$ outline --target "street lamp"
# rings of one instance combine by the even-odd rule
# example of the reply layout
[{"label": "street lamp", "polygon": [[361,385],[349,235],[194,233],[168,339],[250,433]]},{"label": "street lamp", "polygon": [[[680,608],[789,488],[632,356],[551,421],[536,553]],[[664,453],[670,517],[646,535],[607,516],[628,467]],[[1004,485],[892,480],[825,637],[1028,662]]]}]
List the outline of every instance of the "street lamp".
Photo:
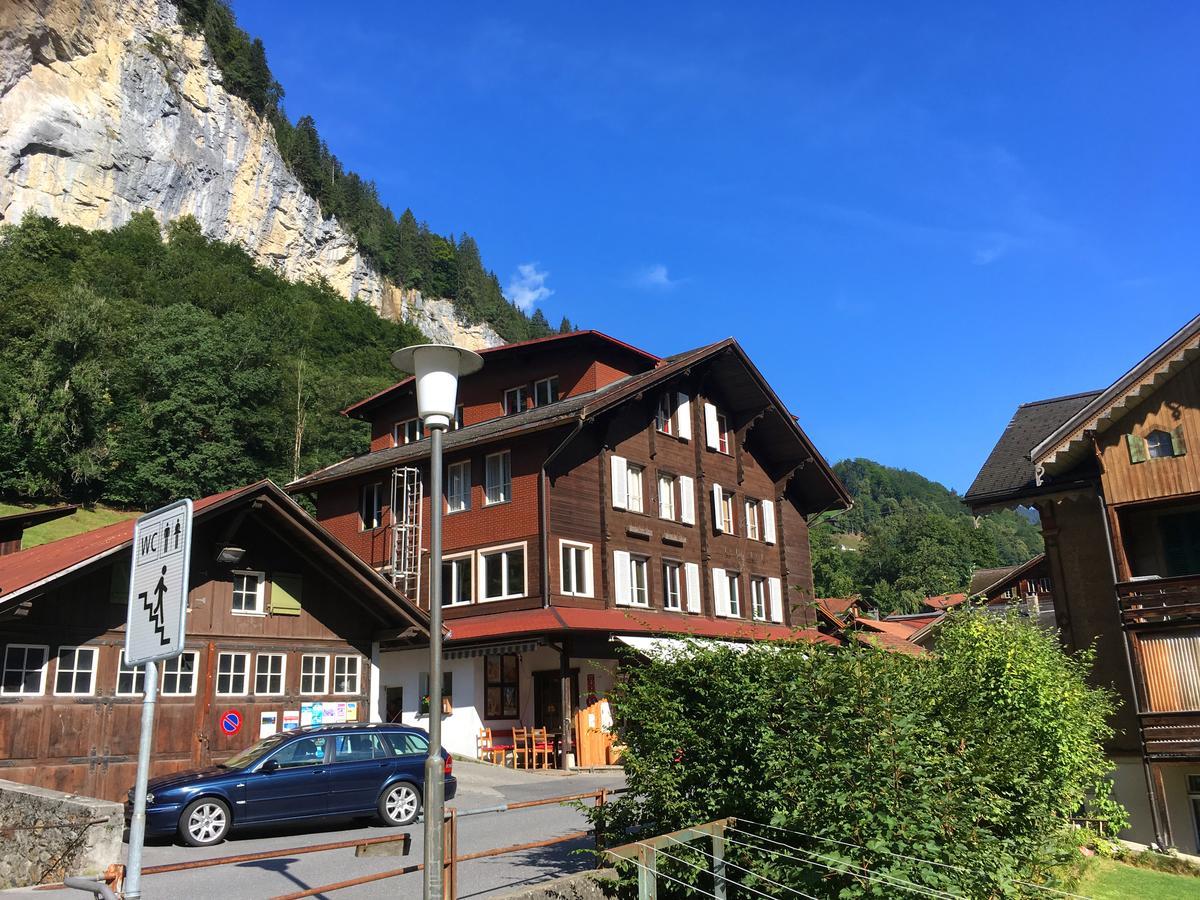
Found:
[{"label": "street lamp", "polygon": [[449,345],[421,344],[395,351],[390,358],[395,368],[415,374],[418,414],[430,434],[430,503],[431,511],[429,597],[430,632],[429,705],[429,749],[424,771],[424,897],[428,900],[443,900],[444,769],[441,757],[442,657],[441,559],[442,555],[442,438],[455,415],[458,377],[478,372],[484,360],[474,352]]}]

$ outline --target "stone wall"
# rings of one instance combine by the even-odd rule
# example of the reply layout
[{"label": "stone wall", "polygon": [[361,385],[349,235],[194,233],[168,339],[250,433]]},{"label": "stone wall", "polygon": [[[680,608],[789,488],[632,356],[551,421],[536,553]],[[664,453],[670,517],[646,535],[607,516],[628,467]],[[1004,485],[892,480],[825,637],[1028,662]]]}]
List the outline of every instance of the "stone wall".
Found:
[{"label": "stone wall", "polygon": [[616,875],[613,869],[603,869],[583,872],[544,881],[498,897],[494,900],[602,900],[611,895]]},{"label": "stone wall", "polygon": [[0,780],[0,889],[36,884],[58,882],[70,875],[100,875],[110,864],[122,861],[123,809],[122,804]]}]

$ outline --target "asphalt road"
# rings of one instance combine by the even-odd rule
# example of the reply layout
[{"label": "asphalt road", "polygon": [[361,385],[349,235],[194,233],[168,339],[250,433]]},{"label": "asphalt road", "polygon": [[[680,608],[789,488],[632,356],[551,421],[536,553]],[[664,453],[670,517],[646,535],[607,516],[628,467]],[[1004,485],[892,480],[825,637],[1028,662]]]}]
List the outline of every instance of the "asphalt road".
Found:
[{"label": "asphalt road", "polygon": [[[408,831],[412,837],[411,855],[355,858],[353,848],[298,855],[254,862],[146,876],[143,882],[143,899],[219,898],[223,900],[259,900],[422,862],[422,824],[395,829],[372,823],[332,820],[313,825],[234,831],[223,844],[209,848],[189,848],[162,840],[146,845],[143,864],[148,866],[341,841]],[[623,774],[618,771],[566,775],[512,770],[455,760],[459,787],[456,799],[447,805],[465,810],[624,786]],[[583,840],[464,863],[459,866],[459,898],[475,898],[505,893],[530,883],[594,866],[594,856],[579,851],[592,847],[591,841]],[[459,823],[458,848],[461,854],[551,838],[588,828],[583,814],[571,807],[554,805],[461,818]],[[420,897],[422,876],[419,872],[321,895],[340,900],[367,898]],[[87,894],[19,890],[0,893],[5,898],[83,897]]]}]

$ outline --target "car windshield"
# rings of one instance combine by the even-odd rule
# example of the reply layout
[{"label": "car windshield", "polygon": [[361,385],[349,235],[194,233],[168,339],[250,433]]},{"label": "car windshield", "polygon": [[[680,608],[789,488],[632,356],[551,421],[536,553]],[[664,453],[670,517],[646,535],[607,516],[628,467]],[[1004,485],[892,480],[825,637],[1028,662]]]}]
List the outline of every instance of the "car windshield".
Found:
[{"label": "car windshield", "polygon": [[245,769],[278,747],[283,740],[285,736],[280,733],[261,740],[222,763],[222,767],[232,769]]}]

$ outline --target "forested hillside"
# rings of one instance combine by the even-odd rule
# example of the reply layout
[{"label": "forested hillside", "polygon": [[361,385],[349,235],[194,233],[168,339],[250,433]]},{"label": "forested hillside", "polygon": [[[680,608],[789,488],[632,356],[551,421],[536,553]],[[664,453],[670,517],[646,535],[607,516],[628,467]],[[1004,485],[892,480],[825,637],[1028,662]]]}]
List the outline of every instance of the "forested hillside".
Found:
[{"label": "forested hillside", "polygon": [[[995,512],[976,520],[963,505],[957,493],[914,472],[888,467],[864,458],[838,462],[834,468],[854,498],[854,508],[812,528],[811,536],[817,596],[840,597],[858,594],[884,612],[915,612],[925,596],[966,590],[973,569],[1022,563],[1043,550],[1039,526],[1012,509]],[[843,550],[840,535],[847,533],[861,537],[859,550]]]},{"label": "forested hillside", "polygon": [[[486,321],[508,342],[549,335],[553,330],[540,309],[528,316],[505,298],[495,273],[485,268],[475,240],[463,232],[459,237],[435,234],[408,209],[398,217],[382,203],[373,182],[345,168],[321,137],[311,116],[302,116],[293,123],[283,105],[284,90],[271,74],[263,42],[240,30],[225,0],[177,0],[183,24],[191,31],[202,33],[215,62],[223,73],[225,89],[246,100],[258,115],[266,117],[273,126],[280,153],[305,190],[319,201],[324,217],[333,216],[353,235],[363,256],[394,283],[421,291],[425,296],[450,298],[466,321]],[[557,330],[570,331],[573,325],[564,317]]]},{"label": "forested hillside", "polygon": [[349,302],[325,286],[291,283],[255,263],[242,249],[206,238],[192,218],[172,222],[163,235],[153,215],[144,211],[116,231],[88,231],[30,215],[19,225],[0,228],[0,496],[50,500],[101,501],[147,509],[182,496],[198,497],[267,476],[282,481],[364,449],[364,425],[339,416],[339,409],[397,380],[388,360],[391,350],[423,339],[413,327],[380,318],[367,304]]}]

